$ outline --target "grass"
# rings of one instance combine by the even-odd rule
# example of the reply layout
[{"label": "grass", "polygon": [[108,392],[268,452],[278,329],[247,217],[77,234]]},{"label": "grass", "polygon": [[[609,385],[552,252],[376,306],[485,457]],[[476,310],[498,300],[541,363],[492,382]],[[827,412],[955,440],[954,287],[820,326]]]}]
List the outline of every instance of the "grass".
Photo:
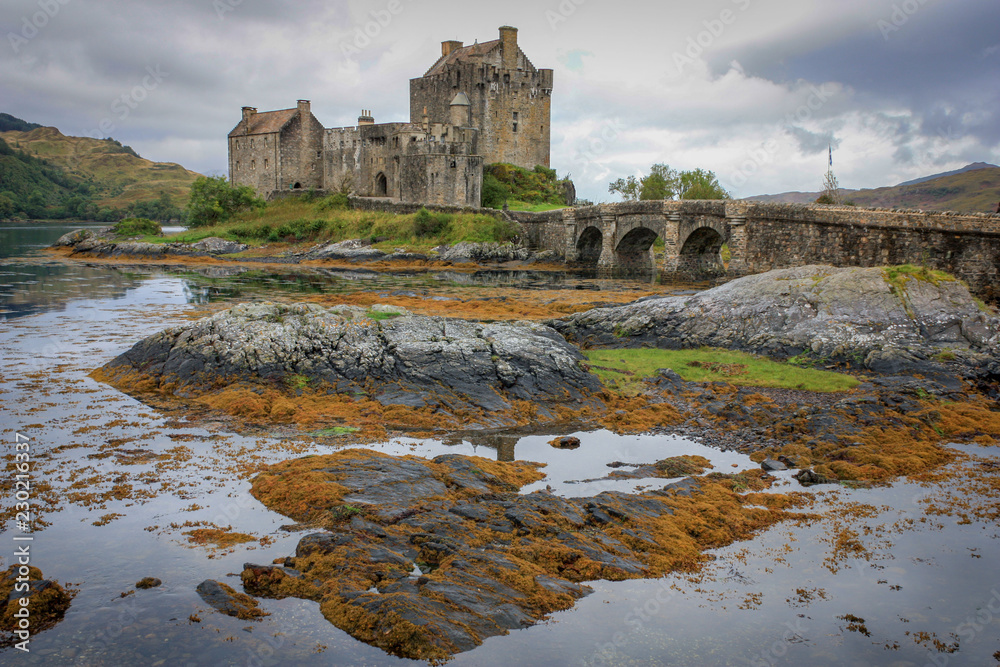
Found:
[{"label": "grass", "polygon": [[732,385],[797,389],[820,392],[845,391],[858,385],[860,381],[851,376],[834,372],[806,369],[787,363],[779,362],[745,353],[705,347],[699,349],[679,350],[641,349],[613,349],[593,350],[585,352],[592,369],[605,385],[629,394],[641,391],[643,378],[653,377],[660,368],[673,368],[685,381],[704,382],[726,381]]},{"label": "grass", "polygon": [[567,208],[566,204],[538,203],[531,203],[512,199],[507,201],[509,210],[517,211],[538,212],[542,212]]},{"label": "grass", "polygon": [[432,212],[422,209],[414,214],[403,215],[388,213],[353,210],[331,203],[331,198],[309,201],[291,198],[268,203],[264,209],[241,213],[226,223],[210,227],[193,228],[167,237],[145,237],[145,241],[194,243],[208,237],[217,237],[256,246],[272,243],[296,243],[309,244],[337,242],[350,239],[366,239],[379,249],[390,250],[401,247],[412,252],[426,252],[440,244],[454,244],[462,241],[479,243],[494,242],[502,243],[516,241],[521,230],[517,225],[488,215],[467,213],[453,214]]},{"label": "grass", "polygon": [[898,266],[884,267],[883,270],[887,282],[891,285],[899,287],[904,287],[906,282],[912,279],[928,282],[936,286],[944,282],[955,282],[957,279],[953,276],[945,272],[911,264],[904,264]]},{"label": "grass", "polygon": [[371,319],[377,321],[383,321],[402,316],[402,314],[398,312],[387,312],[370,310],[366,312],[366,316]]}]

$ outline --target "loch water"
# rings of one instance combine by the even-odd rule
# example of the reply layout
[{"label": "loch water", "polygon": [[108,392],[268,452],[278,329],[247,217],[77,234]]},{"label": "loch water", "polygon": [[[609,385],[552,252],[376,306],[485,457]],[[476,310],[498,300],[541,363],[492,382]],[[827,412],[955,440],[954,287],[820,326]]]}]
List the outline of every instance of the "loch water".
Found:
[{"label": "loch water", "polygon": [[[0,224],[0,449],[10,478],[16,434],[31,438],[33,519],[30,563],[77,593],[62,622],[30,638],[30,653],[0,648],[0,665],[396,665],[408,662],[357,641],[327,622],[314,602],[293,599],[260,601],[268,616],[255,623],[214,613],[194,591],[199,582],[213,578],[237,587],[244,562],[264,563],[292,554],[301,535],[280,529],[292,521],[266,509],[250,496],[247,469],[296,456],[331,452],[346,445],[329,439],[292,437],[280,432],[232,433],[222,423],[198,422],[145,405],[87,376],[145,336],[183,322],[211,304],[363,289],[432,291],[457,282],[601,290],[609,286],[605,279],[526,272],[464,275],[442,273],[380,274],[362,271],[290,271],[280,274],[242,269],[131,266],[61,260],[41,251],[61,235],[83,224]],[[928,501],[967,494],[959,479],[920,483],[904,481],[878,488],[815,487],[814,519],[776,525],[749,541],[714,550],[702,571],[648,580],[591,583],[595,593],[539,625],[487,640],[480,648],[454,657],[453,665],[991,665],[1000,646],[1000,529],[996,522],[927,513]],[[373,446],[380,451],[431,457],[444,452],[545,462],[547,478],[524,492],[546,485],[564,496],[590,495],[605,489],[634,490],[668,481],[581,482],[605,475],[612,460],[643,463],[681,454],[705,455],[720,472],[756,467],[746,456],[671,435],[622,436],[601,430],[579,433],[580,449],[556,451],[546,441],[565,432],[469,435],[444,441],[401,438]],[[183,533],[207,521],[259,539],[218,552],[190,544]],[[15,536],[25,534],[11,518],[0,527],[0,567],[14,564]],[[3,479],[0,508],[8,510],[15,502],[11,481]],[[996,458],[995,448],[955,445],[970,456]],[[162,587],[135,591],[135,582],[148,575],[162,579]],[[845,552],[839,539],[850,532],[864,548]],[[802,491],[786,475],[773,492]]]}]

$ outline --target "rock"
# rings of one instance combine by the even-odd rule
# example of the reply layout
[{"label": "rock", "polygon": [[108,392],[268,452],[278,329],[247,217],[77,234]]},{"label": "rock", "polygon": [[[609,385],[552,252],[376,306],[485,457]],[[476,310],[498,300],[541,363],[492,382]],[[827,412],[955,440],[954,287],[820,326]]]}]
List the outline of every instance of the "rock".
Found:
[{"label": "rock", "polygon": [[556,448],[565,449],[577,449],[580,445],[580,439],[572,436],[561,436],[549,441],[550,445]]},{"label": "rock", "polygon": [[[264,595],[291,595],[318,601],[325,618],[354,637],[400,657],[435,661],[474,648],[487,638],[536,623],[553,611],[568,608],[593,590],[581,582],[596,579],[624,579],[662,574],[665,562],[684,567],[697,555],[693,535],[706,533],[705,546],[718,546],[727,524],[712,504],[690,499],[712,480],[687,478],[639,495],[608,491],[588,498],[564,498],[543,492],[520,495],[515,490],[542,477],[537,464],[498,461],[450,454],[427,460],[354,449],[275,464],[253,479],[252,494],[268,507],[300,521],[323,525],[330,511],[348,501],[362,510],[348,522],[325,523],[326,530],[303,537],[285,567],[246,564],[242,577]],[[773,512],[748,507],[744,518],[762,527],[778,519]],[[665,459],[663,472],[673,474],[675,464],[690,462]],[[683,514],[691,523],[666,526]],[[740,505],[740,496],[721,486]],[[706,532],[706,525],[721,527]]]},{"label": "rock", "polygon": [[[212,390],[221,380],[271,386],[291,378],[308,377],[312,386],[323,387],[331,393],[364,394],[387,405],[442,406],[450,410],[475,409],[498,412],[511,409],[511,400],[526,400],[543,407],[581,398],[602,388],[598,379],[578,366],[583,356],[551,328],[533,323],[484,323],[412,315],[397,306],[374,306],[369,310],[348,306],[325,308],[309,304],[284,305],[261,303],[240,305],[196,322],[168,330],[145,339],[102,368],[111,381],[140,374],[154,386],[168,387],[176,397]],[[390,317],[372,319],[371,312]]]},{"label": "rock", "polygon": [[599,308],[548,323],[570,340],[606,347],[633,347],[650,346],[667,349],[713,346],[785,358],[800,354],[812,359],[861,365],[881,373],[914,375],[945,368],[944,364],[927,361],[946,348],[960,367],[976,366],[995,356],[1000,340],[1000,319],[980,309],[962,282],[909,279],[900,287],[889,282],[880,268],[838,268],[812,265],[747,276],[694,295],[658,298],[617,307]]},{"label": "rock", "polygon": [[387,254],[372,247],[364,241],[359,239],[354,239],[329,244],[307,254],[309,258],[315,259],[345,260],[354,262],[379,260],[385,258]]},{"label": "rock", "polygon": [[524,247],[512,244],[461,242],[440,252],[438,260],[456,263],[503,263],[513,261],[523,261],[531,258],[531,251]]},{"label": "rock", "polygon": [[804,469],[792,476],[804,486],[820,484],[836,483],[836,480],[818,474],[811,469]]},{"label": "rock", "polygon": [[[46,579],[39,568],[28,566],[28,575],[22,575],[17,564],[0,573],[0,635],[0,647],[10,646],[28,639],[33,639],[37,634],[50,628],[61,621],[69,607],[73,596],[65,590],[55,581]],[[16,615],[26,608],[30,622],[30,629],[26,630],[20,626]],[[25,608],[19,603],[23,598],[29,602]]]},{"label": "rock", "polygon": [[788,466],[784,463],[775,460],[769,459],[765,459],[761,464],[761,468],[766,471],[780,471],[787,470]]},{"label": "rock", "polygon": [[53,245],[53,247],[61,247],[74,246],[88,239],[108,237],[112,226],[107,226],[95,229],[81,229],[70,232],[60,237]]},{"label": "rock", "polygon": [[135,587],[138,589],[147,589],[151,588],[158,587],[162,585],[162,581],[158,578],[150,577],[146,577],[136,582]]},{"label": "rock", "polygon": [[227,240],[217,237],[208,237],[191,245],[191,247],[200,250],[213,254],[229,254],[241,252],[247,249],[248,245]]},{"label": "rock", "polygon": [[209,579],[204,581],[197,586],[196,590],[201,598],[208,604],[221,613],[226,615],[245,620],[255,620],[270,614],[260,609],[257,601],[244,593],[240,593],[224,583]]}]

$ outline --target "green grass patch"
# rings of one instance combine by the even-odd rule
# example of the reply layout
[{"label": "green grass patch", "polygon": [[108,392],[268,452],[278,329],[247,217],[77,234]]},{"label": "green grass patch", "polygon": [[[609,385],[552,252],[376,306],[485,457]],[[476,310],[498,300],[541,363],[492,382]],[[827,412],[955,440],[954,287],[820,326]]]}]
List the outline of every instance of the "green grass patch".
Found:
[{"label": "green grass patch", "polygon": [[354,427],[341,427],[332,427],[316,430],[309,434],[315,437],[329,437],[343,435],[348,435],[356,432],[361,429]]},{"label": "green grass patch", "polygon": [[160,224],[154,221],[143,218],[126,218],[113,226],[111,231],[119,237],[151,236],[156,237],[163,233]]},{"label": "green grass patch", "polygon": [[912,279],[928,282],[936,286],[943,282],[955,282],[957,279],[953,276],[945,272],[911,264],[902,265],[883,268],[883,272],[888,283],[898,287],[904,287],[906,282]]},{"label": "green grass patch", "polygon": [[404,215],[389,213],[353,210],[346,207],[337,194],[315,201],[308,201],[303,198],[291,198],[268,203],[266,207],[236,214],[231,220],[218,225],[192,229],[152,241],[192,243],[212,236],[256,246],[272,243],[329,243],[352,239],[368,239],[376,248],[391,250],[401,247],[412,252],[426,252],[439,245],[463,242],[504,243],[516,241],[521,230],[517,225],[485,214],[461,213],[455,214],[434,212],[423,209],[413,214]]},{"label": "green grass patch", "polygon": [[513,199],[507,201],[508,209],[513,211],[544,212],[568,207],[563,203],[559,204],[546,202],[538,203],[525,202],[520,200]]},{"label": "green grass patch", "polygon": [[592,369],[605,385],[628,394],[636,393],[642,389],[642,379],[654,376],[658,369],[671,368],[686,381],[703,382],[726,382],[740,386],[786,388],[822,392],[846,391],[858,385],[859,380],[851,376],[839,373],[804,368],[745,353],[712,348],[700,348],[684,350],[639,349],[610,349],[592,350],[584,352]]}]

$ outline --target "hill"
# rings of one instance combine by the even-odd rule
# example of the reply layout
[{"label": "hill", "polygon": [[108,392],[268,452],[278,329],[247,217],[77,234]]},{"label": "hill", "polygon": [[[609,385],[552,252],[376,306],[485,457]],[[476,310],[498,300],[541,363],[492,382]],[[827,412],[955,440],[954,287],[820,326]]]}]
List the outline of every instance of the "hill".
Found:
[{"label": "hill", "polygon": [[55,127],[38,127],[29,131],[14,131],[0,132],[0,138],[12,147],[31,157],[43,159],[48,165],[61,169],[72,182],[89,185],[89,197],[100,209],[125,210],[139,203],[165,199],[180,207],[186,203],[191,185],[199,175],[173,163],[158,163],[142,158],[130,148],[112,139],[99,139],[65,136]]},{"label": "hill", "polygon": [[937,174],[908,181],[898,184],[900,186],[916,185],[928,181],[943,177],[955,175],[970,171],[987,168],[997,168],[997,165],[981,162],[977,162],[968,165],[960,169],[952,171]]},{"label": "hill", "polygon": [[[841,199],[864,207],[901,208],[944,211],[973,212],[995,212],[1000,198],[1000,167],[970,165],[964,169],[905,183],[895,186],[872,189],[852,190],[840,189]],[[821,192],[790,192],[774,195],[761,195],[747,198],[746,200],[777,203],[809,203],[815,201]]]}]

